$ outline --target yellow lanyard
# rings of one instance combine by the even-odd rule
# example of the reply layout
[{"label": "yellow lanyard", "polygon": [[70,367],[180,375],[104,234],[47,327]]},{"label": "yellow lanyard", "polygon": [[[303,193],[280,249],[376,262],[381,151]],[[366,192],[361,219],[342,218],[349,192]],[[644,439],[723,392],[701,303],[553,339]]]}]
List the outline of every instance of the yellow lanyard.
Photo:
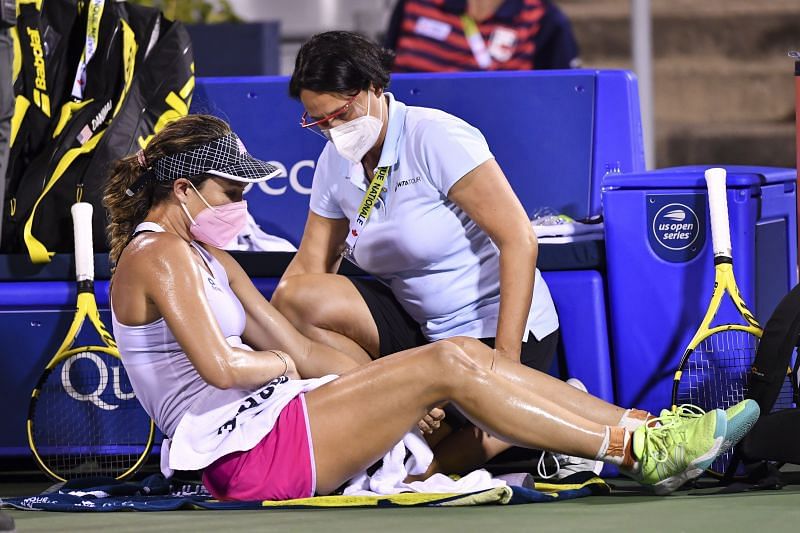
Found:
[{"label": "yellow lanyard", "polygon": [[352,254],[360,234],[365,226],[383,188],[390,171],[389,165],[376,169],[374,176],[368,186],[355,218],[351,221],[350,230],[347,236],[345,248],[342,255],[348,258],[352,258]]}]

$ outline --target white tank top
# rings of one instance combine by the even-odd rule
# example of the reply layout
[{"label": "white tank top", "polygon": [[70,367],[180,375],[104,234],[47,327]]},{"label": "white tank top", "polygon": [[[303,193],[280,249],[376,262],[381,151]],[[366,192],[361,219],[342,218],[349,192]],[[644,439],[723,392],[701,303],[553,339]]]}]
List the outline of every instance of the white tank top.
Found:
[{"label": "white tank top", "polygon": [[[183,351],[163,318],[142,326],[131,326],[120,323],[115,316],[112,303],[112,322],[114,335],[127,373],[137,398],[162,432],[173,441],[168,461],[171,468],[181,470],[196,470],[229,453],[251,449],[271,430],[280,412],[292,398],[335,378],[331,376],[310,380],[289,380],[279,377],[255,391],[235,389],[220,390],[204,381]],[[246,316],[241,303],[231,289],[225,269],[216,258],[193,241],[192,246],[201,254],[211,274],[198,265],[210,307],[229,345],[243,349],[251,349],[240,339],[245,327]],[[164,232],[158,224],[144,221],[136,227],[135,233],[146,231]],[[258,423],[242,423],[255,417]],[[260,409],[251,409],[256,402]]]},{"label": "white tank top", "polygon": [[[152,323],[139,326],[122,325],[116,318],[112,306],[112,320],[113,332],[122,356],[122,360],[138,399],[163,433],[169,437],[173,435],[179,420],[186,411],[210,385],[202,379],[183,351],[162,317]],[[204,282],[205,293],[211,309],[230,345],[239,347],[243,346],[240,338],[245,326],[245,313],[243,307],[230,288],[226,272],[220,263],[200,245],[192,241],[191,246],[201,254],[211,274],[197,265]],[[146,231],[163,232],[163,228],[153,222],[143,222],[137,226],[135,233]]]}]

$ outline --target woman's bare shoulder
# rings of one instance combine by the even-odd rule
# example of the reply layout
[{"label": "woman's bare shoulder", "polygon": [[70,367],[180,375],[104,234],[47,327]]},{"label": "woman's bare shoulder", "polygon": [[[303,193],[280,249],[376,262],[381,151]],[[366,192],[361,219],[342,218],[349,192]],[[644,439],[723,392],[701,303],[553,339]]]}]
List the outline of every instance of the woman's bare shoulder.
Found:
[{"label": "woman's bare shoulder", "polygon": [[147,232],[138,235],[128,244],[121,255],[116,268],[117,274],[121,271],[142,271],[154,273],[151,269],[171,271],[176,268],[184,267],[192,262],[189,244],[183,239],[173,233],[163,232]]}]

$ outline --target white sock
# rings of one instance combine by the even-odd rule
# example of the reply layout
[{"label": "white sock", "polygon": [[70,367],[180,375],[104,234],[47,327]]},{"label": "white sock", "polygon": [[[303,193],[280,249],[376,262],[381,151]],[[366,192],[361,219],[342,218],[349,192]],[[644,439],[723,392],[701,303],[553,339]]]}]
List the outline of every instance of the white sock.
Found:
[{"label": "white sock", "polygon": [[604,462],[613,464],[626,469],[636,469],[636,462],[632,450],[631,432],[620,426],[606,426],[604,439],[595,457],[596,460],[600,460]]}]

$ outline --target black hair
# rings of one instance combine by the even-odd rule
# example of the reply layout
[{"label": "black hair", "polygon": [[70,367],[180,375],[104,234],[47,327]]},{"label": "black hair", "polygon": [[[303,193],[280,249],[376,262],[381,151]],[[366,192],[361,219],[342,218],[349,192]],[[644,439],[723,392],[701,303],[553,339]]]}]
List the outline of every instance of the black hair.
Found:
[{"label": "black hair", "polygon": [[386,90],[389,84],[390,74],[394,59],[394,53],[376,44],[356,33],[344,31],[331,31],[315,35],[302,46],[297,56],[293,73],[289,85],[289,93],[292,98],[299,99],[301,90],[309,90],[322,93],[336,93],[353,95],[372,86]]}]

